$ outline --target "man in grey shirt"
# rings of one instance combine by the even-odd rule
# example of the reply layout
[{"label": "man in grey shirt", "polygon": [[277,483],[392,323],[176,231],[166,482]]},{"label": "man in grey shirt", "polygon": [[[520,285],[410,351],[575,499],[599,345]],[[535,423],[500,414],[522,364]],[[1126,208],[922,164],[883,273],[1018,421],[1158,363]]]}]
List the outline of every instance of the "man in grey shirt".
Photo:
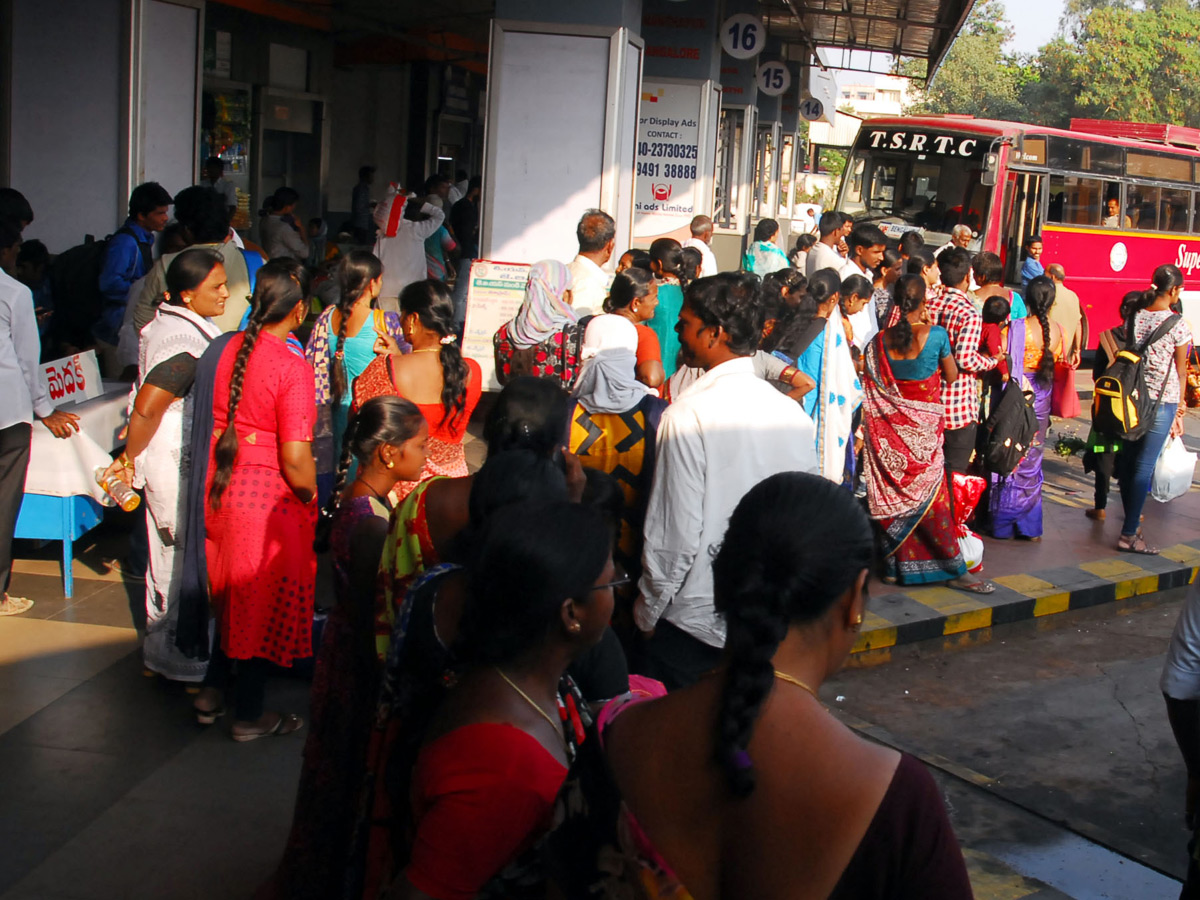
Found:
[{"label": "man in grey shirt", "polygon": [[827,211],[822,214],[819,224],[820,238],[808,253],[806,271],[806,277],[810,279],[819,271],[828,268],[839,270],[846,260],[836,248],[841,237],[848,217],[838,211]]},{"label": "man in grey shirt", "polygon": [[55,409],[51,403],[47,383],[39,364],[40,344],[30,289],[8,274],[14,269],[22,238],[15,224],[0,221],[0,590],[0,616],[21,614],[34,605],[30,599],[9,596],[7,592],[12,569],[12,544],[18,514],[21,506],[31,447],[33,418],[38,418],[56,437],[67,438],[79,430],[77,415]]}]

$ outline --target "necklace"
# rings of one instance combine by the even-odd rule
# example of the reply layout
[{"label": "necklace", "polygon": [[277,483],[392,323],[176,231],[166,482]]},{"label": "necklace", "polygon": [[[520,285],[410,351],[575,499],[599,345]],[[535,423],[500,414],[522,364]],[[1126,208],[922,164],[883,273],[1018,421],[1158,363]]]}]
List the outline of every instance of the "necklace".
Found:
[{"label": "necklace", "polygon": [[439,345],[439,347],[431,348],[415,349],[410,352],[414,354],[416,353],[435,352],[440,352],[441,348]]},{"label": "necklace", "polygon": [[360,475],[356,477],[356,481],[361,483],[369,489],[376,499],[380,501],[388,510],[392,509],[391,504],[388,499],[387,494],[380,494],[367,480]]},{"label": "necklace", "polygon": [[566,745],[566,739],[563,734],[561,724],[555,722],[553,718],[535,701],[527,694],[498,667],[494,667],[495,670],[506,683],[514,690],[549,723],[559,737],[563,740],[564,746]]},{"label": "necklace", "polygon": [[819,701],[820,699],[816,691],[806,683],[792,676],[778,670],[773,670],[774,676],[776,678],[799,687],[811,695]]}]

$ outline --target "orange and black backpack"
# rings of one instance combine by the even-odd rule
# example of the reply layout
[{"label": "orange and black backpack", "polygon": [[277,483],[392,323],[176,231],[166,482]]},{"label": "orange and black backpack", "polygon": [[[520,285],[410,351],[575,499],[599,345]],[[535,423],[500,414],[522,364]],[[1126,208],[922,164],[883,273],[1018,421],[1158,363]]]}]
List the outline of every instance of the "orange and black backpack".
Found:
[{"label": "orange and black backpack", "polygon": [[1165,320],[1139,345],[1132,347],[1132,321],[1126,327],[1126,334],[1130,336],[1124,348],[1118,351],[1114,360],[1095,381],[1092,408],[1093,429],[1099,434],[1127,441],[1139,440],[1150,428],[1163,391],[1170,376],[1170,368],[1159,385],[1158,400],[1151,397],[1145,378],[1145,355],[1150,346],[1168,334],[1183,317],[1177,314]]}]

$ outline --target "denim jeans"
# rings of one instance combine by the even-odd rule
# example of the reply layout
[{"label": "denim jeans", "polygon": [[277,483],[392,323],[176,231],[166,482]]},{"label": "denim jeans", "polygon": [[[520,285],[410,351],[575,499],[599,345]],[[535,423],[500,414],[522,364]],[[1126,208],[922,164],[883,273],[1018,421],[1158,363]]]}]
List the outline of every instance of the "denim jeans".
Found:
[{"label": "denim jeans", "polygon": [[1123,537],[1130,537],[1137,533],[1142,512],[1150,490],[1156,463],[1167,441],[1175,417],[1178,403],[1159,403],[1151,428],[1141,440],[1132,445],[1127,445],[1124,452],[1131,455],[1120,481],[1120,490],[1124,511]]}]

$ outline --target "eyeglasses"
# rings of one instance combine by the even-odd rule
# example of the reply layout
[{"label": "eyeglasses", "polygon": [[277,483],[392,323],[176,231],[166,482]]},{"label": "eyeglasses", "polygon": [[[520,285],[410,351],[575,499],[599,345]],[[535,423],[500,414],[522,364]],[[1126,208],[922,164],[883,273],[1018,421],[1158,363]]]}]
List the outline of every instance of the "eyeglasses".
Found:
[{"label": "eyeglasses", "polygon": [[591,590],[596,591],[624,586],[633,583],[632,577],[627,574],[625,574],[612,581],[604,584],[594,586]]}]

